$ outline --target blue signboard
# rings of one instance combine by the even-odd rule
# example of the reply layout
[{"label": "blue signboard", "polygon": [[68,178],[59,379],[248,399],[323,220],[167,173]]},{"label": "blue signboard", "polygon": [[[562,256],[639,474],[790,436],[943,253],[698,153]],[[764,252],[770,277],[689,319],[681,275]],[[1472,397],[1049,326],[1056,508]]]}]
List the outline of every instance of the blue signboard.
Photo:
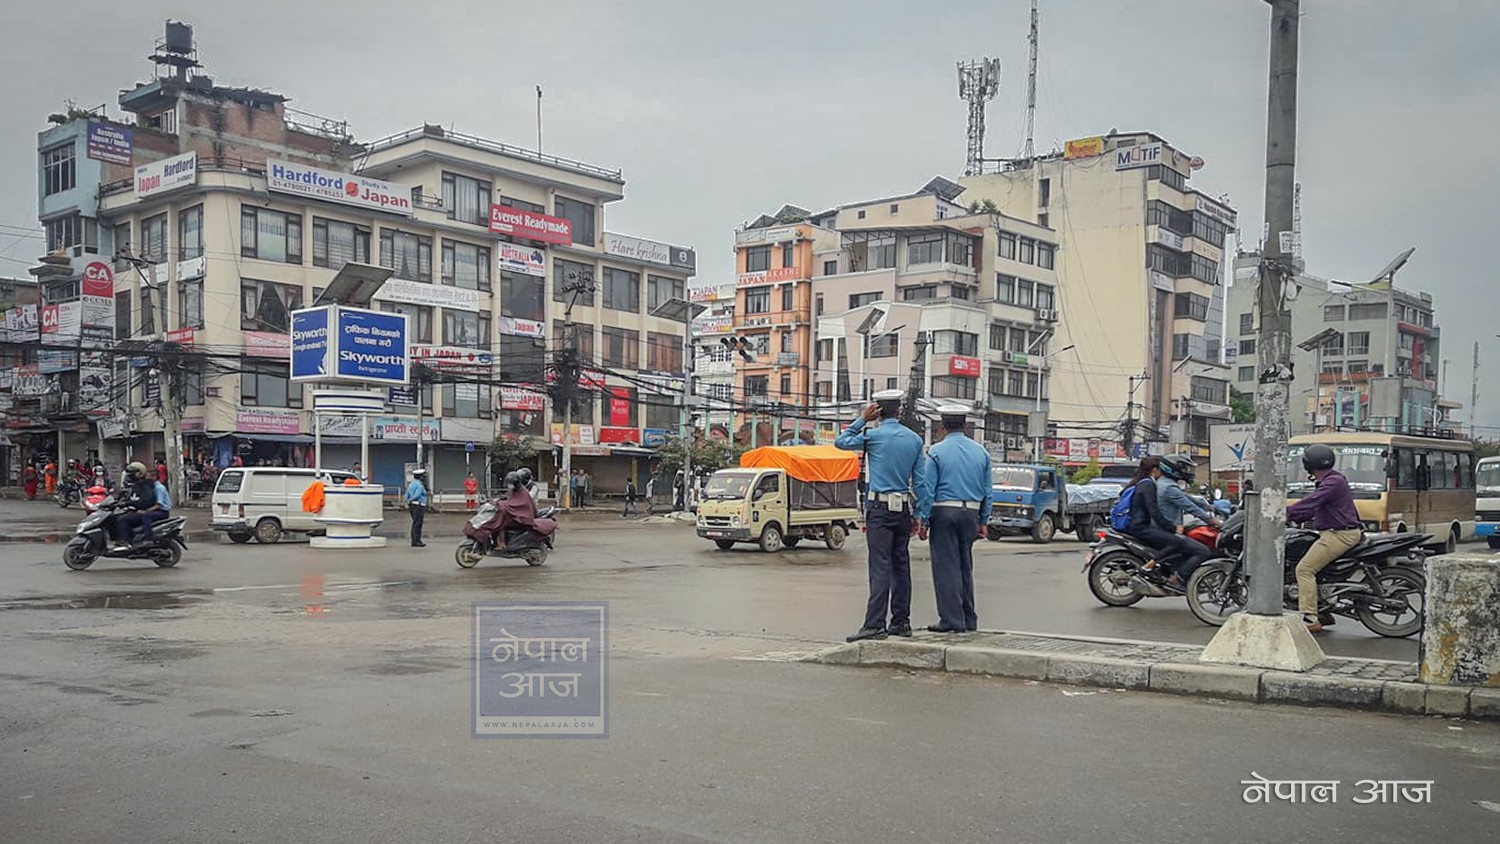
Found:
[{"label": "blue signboard", "polygon": [[291,338],[290,373],[292,381],[309,380],[328,380],[331,376],[328,365],[332,345],[329,336],[330,307],[296,310],[291,314]]},{"label": "blue signboard", "polygon": [[666,429],[658,428],[643,428],[642,445],[646,447],[658,447],[665,444],[667,437],[667,433]]},{"label": "blue signboard", "polygon": [[360,381],[384,384],[404,384],[408,383],[409,351],[407,340],[407,320],[404,314],[337,308],[337,363],[334,377],[338,380]]}]

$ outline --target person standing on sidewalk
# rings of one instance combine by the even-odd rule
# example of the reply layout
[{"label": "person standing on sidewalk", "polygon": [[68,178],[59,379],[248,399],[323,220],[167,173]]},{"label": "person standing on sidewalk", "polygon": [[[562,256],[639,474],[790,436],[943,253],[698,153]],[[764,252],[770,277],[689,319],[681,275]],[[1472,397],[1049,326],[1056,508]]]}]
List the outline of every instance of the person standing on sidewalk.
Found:
[{"label": "person standing on sidewalk", "polygon": [[[869,481],[866,515],[866,531],[870,591],[865,619],[860,629],[846,640],[883,639],[890,635],[911,636],[910,613],[911,588],[909,544],[914,522],[909,493],[925,489],[925,462],[921,437],[898,421],[903,391],[889,390],[875,393],[873,402],[837,438],[834,445],[841,450],[864,452]],[[866,426],[880,419],[877,427]]]},{"label": "person standing on sidewalk", "polygon": [[945,405],[938,409],[945,434],[942,440],[929,448],[924,491],[918,501],[919,538],[931,537],[931,568],[939,620],[927,628],[931,632],[951,633],[976,631],[978,626],[973,578],[973,542],[987,536],[987,522],[992,500],[991,460],[987,451],[964,433],[969,408],[961,405]]},{"label": "person standing on sidewalk", "polygon": [[1345,477],[1334,469],[1336,456],[1332,448],[1321,444],[1307,446],[1302,455],[1303,466],[1315,481],[1316,489],[1287,508],[1287,519],[1293,522],[1313,522],[1320,536],[1308,549],[1296,566],[1299,610],[1310,632],[1316,633],[1333,624],[1332,613],[1319,614],[1319,591],[1316,578],[1318,572],[1362,540],[1363,533],[1352,491]]},{"label": "person standing on sidewalk", "polygon": [[624,509],[620,518],[625,518],[633,513],[639,516],[639,510],[636,504],[637,494],[637,486],[633,478],[627,478],[624,493]]},{"label": "person standing on sidewalk", "polygon": [[425,547],[422,537],[422,532],[425,514],[430,498],[425,482],[426,470],[420,467],[413,470],[412,479],[404,495],[411,519],[411,547]]},{"label": "person standing on sidewalk", "polygon": [[478,483],[477,479],[471,470],[464,481],[464,485],[466,500],[466,506],[468,510],[475,510],[477,507]]}]

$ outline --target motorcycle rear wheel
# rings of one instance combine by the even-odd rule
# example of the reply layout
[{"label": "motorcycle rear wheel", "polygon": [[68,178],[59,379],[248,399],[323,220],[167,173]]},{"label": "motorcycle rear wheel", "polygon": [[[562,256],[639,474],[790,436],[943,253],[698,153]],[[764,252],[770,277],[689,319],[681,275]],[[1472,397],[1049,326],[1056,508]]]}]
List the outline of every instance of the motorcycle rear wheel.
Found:
[{"label": "motorcycle rear wheel", "polygon": [[181,549],[176,543],[167,542],[164,548],[152,549],[151,558],[156,565],[163,568],[172,568],[180,561],[182,554]]},{"label": "motorcycle rear wheel", "polygon": [[70,542],[65,548],[63,554],[63,560],[69,569],[80,571],[87,569],[97,560],[97,555],[90,550],[87,542]]},{"label": "motorcycle rear wheel", "polygon": [[460,567],[471,568],[477,565],[485,556],[471,540],[459,545],[455,551],[455,561]]},{"label": "motorcycle rear wheel", "polygon": [[[1369,630],[1381,636],[1392,638],[1405,638],[1420,632],[1423,626],[1425,611],[1425,576],[1401,566],[1394,566],[1381,571],[1376,580],[1387,595],[1386,602],[1401,602],[1407,608],[1399,614],[1363,603],[1356,606],[1355,615]],[[1391,621],[1384,620],[1382,616],[1389,616]]]},{"label": "motorcycle rear wheel", "polygon": [[545,547],[524,552],[523,558],[529,566],[542,566],[546,561],[549,553]]},{"label": "motorcycle rear wheel", "polygon": [[1242,570],[1229,561],[1221,561],[1202,564],[1190,576],[1186,585],[1186,597],[1190,611],[1203,623],[1217,627],[1222,626],[1230,616],[1244,609],[1248,601],[1248,585]]},{"label": "motorcycle rear wheel", "polygon": [[1138,602],[1145,596],[1138,592],[1132,586],[1114,583],[1109,576],[1122,572],[1131,573],[1136,566],[1131,555],[1121,552],[1105,553],[1091,562],[1087,574],[1089,589],[1096,599],[1107,606],[1122,607],[1130,606]]}]

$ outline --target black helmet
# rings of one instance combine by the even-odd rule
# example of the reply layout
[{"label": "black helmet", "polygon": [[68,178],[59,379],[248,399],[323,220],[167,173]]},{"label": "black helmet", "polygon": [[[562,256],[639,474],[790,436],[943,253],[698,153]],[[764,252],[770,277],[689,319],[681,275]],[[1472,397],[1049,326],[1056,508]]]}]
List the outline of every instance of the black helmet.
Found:
[{"label": "black helmet", "polygon": [[533,479],[533,475],[530,469],[524,467],[514,471],[513,475],[518,476],[520,485],[529,486]]},{"label": "black helmet", "polygon": [[1302,462],[1305,469],[1310,473],[1334,468],[1336,459],[1333,449],[1326,445],[1320,444],[1316,444],[1306,447],[1302,454]]},{"label": "black helmet", "polygon": [[1175,480],[1192,481],[1193,473],[1196,463],[1187,455],[1173,454],[1161,457],[1160,468],[1165,477]]},{"label": "black helmet", "polygon": [[523,469],[507,473],[504,478],[504,482],[508,488],[513,490],[521,488],[526,484],[522,474]]}]

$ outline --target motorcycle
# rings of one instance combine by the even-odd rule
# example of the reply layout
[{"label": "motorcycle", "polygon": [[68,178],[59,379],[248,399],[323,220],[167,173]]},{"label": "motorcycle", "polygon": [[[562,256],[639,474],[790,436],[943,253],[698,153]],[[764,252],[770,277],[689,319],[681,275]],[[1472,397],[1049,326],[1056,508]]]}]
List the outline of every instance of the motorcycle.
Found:
[{"label": "motorcycle", "polygon": [[[1426,553],[1422,548],[1433,540],[1429,535],[1417,533],[1371,533],[1317,574],[1320,616],[1339,615],[1359,620],[1366,628],[1379,635],[1392,638],[1406,638],[1422,630]],[[1227,561],[1211,561],[1195,571],[1186,584],[1189,609],[1203,622],[1217,627],[1248,603],[1248,582],[1244,566],[1244,513],[1236,513],[1222,526],[1219,548],[1232,558]],[[1285,561],[1283,585],[1283,606],[1292,612],[1299,609],[1295,567],[1319,536],[1316,531],[1290,526],[1285,536]]]},{"label": "motorcycle", "polygon": [[518,490],[504,497],[485,502],[463,528],[466,538],[455,550],[455,560],[460,567],[471,568],[487,556],[524,560],[529,566],[539,566],[545,563],[552,548],[557,527],[554,507],[537,512],[532,489]]},{"label": "motorcycle", "polygon": [[[1096,599],[1108,606],[1123,607],[1132,605],[1147,597],[1172,597],[1186,594],[1187,584],[1174,584],[1170,579],[1172,572],[1169,567],[1149,564],[1158,556],[1157,550],[1122,532],[1107,528],[1098,533],[1098,540],[1089,547],[1082,571],[1087,577],[1090,590]],[[1188,516],[1185,521],[1184,535],[1214,551],[1216,556],[1204,562],[1194,573],[1213,563],[1231,562],[1219,546],[1221,529]]]},{"label": "motorcycle", "polygon": [[78,526],[74,536],[64,548],[63,561],[72,570],[85,570],[100,558],[131,559],[148,559],[163,568],[173,567],[180,561],[182,553],[187,547],[183,533],[186,521],[185,517],[171,516],[153,523],[148,537],[132,544],[127,550],[115,551],[110,536],[120,505],[113,496],[107,496]]},{"label": "motorcycle", "polygon": [[76,480],[68,479],[61,482],[56,489],[54,499],[60,507],[65,509],[72,504],[80,503],[82,499],[82,487]]}]

